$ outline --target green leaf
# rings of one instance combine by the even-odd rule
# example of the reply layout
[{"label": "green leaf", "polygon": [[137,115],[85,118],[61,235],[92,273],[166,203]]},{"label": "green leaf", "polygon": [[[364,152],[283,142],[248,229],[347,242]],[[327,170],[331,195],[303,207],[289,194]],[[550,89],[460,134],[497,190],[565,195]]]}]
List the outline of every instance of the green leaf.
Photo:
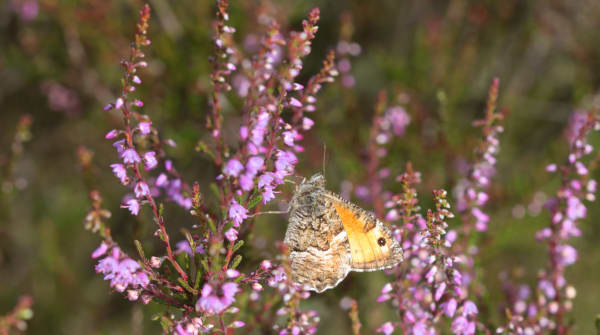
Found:
[{"label": "green leaf", "polygon": [[597,335],[600,335],[600,315],[599,313],[596,317],[595,324]]},{"label": "green leaf", "polygon": [[255,207],[262,199],[262,195],[258,195],[257,197],[252,198],[248,204],[248,209],[251,209]]},{"label": "green leaf", "polygon": [[139,240],[134,240],[134,243],[139,254],[141,258],[145,263],[146,261],[146,259],[145,254],[143,250],[142,246]]},{"label": "green leaf", "polygon": [[239,240],[234,246],[232,250],[234,251],[232,252],[235,252],[244,245],[244,241],[243,240]]},{"label": "green leaf", "polygon": [[181,278],[179,278],[178,281],[186,290],[194,295],[197,295],[198,293],[198,291],[189,286],[189,284]]},{"label": "green leaf", "polygon": [[233,269],[237,268],[241,262],[242,260],[242,256],[240,255],[236,255],[234,259],[230,268]]}]

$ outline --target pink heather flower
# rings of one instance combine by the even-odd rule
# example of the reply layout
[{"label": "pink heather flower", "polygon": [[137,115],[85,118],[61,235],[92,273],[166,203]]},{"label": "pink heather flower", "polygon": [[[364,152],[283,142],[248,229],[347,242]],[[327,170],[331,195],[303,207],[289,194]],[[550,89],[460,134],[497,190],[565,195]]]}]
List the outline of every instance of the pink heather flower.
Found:
[{"label": "pink heather flower", "polygon": [[452,298],[443,304],[443,310],[444,314],[448,317],[453,317],[456,311],[457,307],[457,301],[453,298]]},{"label": "pink heather flower", "polygon": [[467,316],[470,315],[476,315],[478,312],[478,310],[476,306],[472,301],[468,300],[464,303],[463,308],[463,314]]},{"label": "pink heather flower", "polygon": [[168,178],[166,174],[165,173],[161,173],[157,178],[155,182],[155,185],[158,187],[162,187],[167,185],[168,183]]},{"label": "pink heather flower", "polygon": [[226,272],[226,276],[229,278],[235,278],[239,277],[241,273],[239,271],[232,269],[228,269]]},{"label": "pink heather flower", "polygon": [[297,158],[293,152],[289,151],[279,151],[277,154],[277,159],[275,163],[275,167],[278,172],[288,172],[288,171],[293,169],[293,165],[297,162]]},{"label": "pink heather flower", "polygon": [[377,330],[378,333],[382,333],[385,335],[389,335],[393,333],[394,331],[394,327],[391,322],[386,322],[379,328]]},{"label": "pink heather flower", "polygon": [[395,209],[389,210],[385,217],[385,220],[388,221],[393,221],[398,220],[400,216],[399,215],[398,211]]},{"label": "pink heather flower", "polygon": [[115,176],[119,179],[122,184],[126,184],[129,180],[128,176],[127,175],[127,171],[125,167],[121,164],[111,164],[110,166]]},{"label": "pink heather flower", "polygon": [[302,121],[302,127],[304,130],[308,130],[312,128],[314,124],[314,121],[311,119],[307,117],[304,117]]},{"label": "pink heather flower", "polygon": [[264,168],[264,158],[259,156],[253,156],[251,157],[250,157],[246,165],[246,170],[249,174],[253,176],[257,174],[258,171]]},{"label": "pink heather flower", "polygon": [[274,179],[271,173],[265,173],[259,177],[258,186],[260,188],[262,188],[271,185]]},{"label": "pink heather flower", "polygon": [[238,227],[243,221],[243,220],[247,218],[247,209],[240,205],[236,200],[232,200],[230,205],[229,212],[229,218],[233,220],[235,226]]},{"label": "pink heather flower", "polygon": [[553,299],[556,295],[556,291],[552,283],[547,280],[543,280],[538,283],[538,287],[544,294],[548,299]]},{"label": "pink heather flower", "polygon": [[245,324],[243,321],[235,320],[237,321],[232,322],[230,326],[230,327],[235,328],[240,328],[246,325]]},{"label": "pink heather flower", "polygon": [[267,131],[267,127],[270,119],[270,115],[266,112],[262,112],[257,116],[257,121],[255,126],[251,132],[251,140],[256,146],[260,146],[264,140],[264,136]]},{"label": "pink heather flower", "polygon": [[225,232],[225,237],[231,242],[233,242],[237,240],[238,238],[238,231],[234,228],[232,227]]},{"label": "pink heather flower", "polygon": [[140,207],[140,206],[139,202],[135,199],[130,199],[126,201],[126,205],[121,205],[121,208],[126,208],[130,211],[132,215],[138,215]]},{"label": "pink heather flower", "polygon": [[443,281],[437,289],[436,288],[434,299],[436,300],[434,301],[439,301],[443,295],[445,291],[447,284],[444,282]]},{"label": "pink heather flower", "polygon": [[134,192],[137,198],[141,198],[150,195],[150,191],[148,186],[146,182],[140,181],[135,185]]},{"label": "pink heather flower", "polygon": [[563,245],[562,245],[557,248],[559,253],[560,258],[559,261],[560,263],[566,266],[570,265],[576,262],[577,258],[577,253],[576,249],[571,246],[567,244]]},{"label": "pink heather flower", "polygon": [[468,321],[466,317],[462,316],[457,316],[452,323],[451,328],[452,332],[457,335],[471,335],[475,333],[474,325],[473,323],[473,327],[471,327],[471,323]]},{"label": "pink heather flower", "polygon": [[241,126],[239,132],[240,137],[242,140],[246,140],[248,137],[248,127],[244,126]]},{"label": "pink heather flower", "polygon": [[120,156],[123,152],[125,148],[125,139],[120,139],[122,140],[115,141],[113,144],[113,146],[117,151]]},{"label": "pink heather flower", "polygon": [[546,171],[549,172],[555,172],[557,169],[557,165],[555,164],[550,164],[546,166]]},{"label": "pink heather flower", "polygon": [[272,187],[267,186],[266,188],[265,186],[263,193],[262,192],[263,199],[263,203],[265,204],[269,202],[271,200],[275,198],[274,192]]},{"label": "pink heather flower", "polygon": [[239,160],[235,159],[230,159],[226,164],[224,170],[224,174],[231,177],[237,177],[242,170],[243,170],[243,166],[241,162]]},{"label": "pink heather flower", "polygon": [[235,295],[238,291],[238,283],[229,282],[222,285],[220,289],[222,294],[213,288],[210,284],[206,283],[202,288],[201,295],[196,304],[196,310],[203,313],[208,314],[206,315],[218,314],[222,312],[232,304],[235,300]]},{"label": "pink heather flower", "polygon": [[141,84],[141,79],[136,75],[134,75],[132,79],[132,82],[136,84]]},{"label": "pink heather flower", "polygon": [[246,173],[239,178],[240,186],[244,191],[249,191],[253,189],[254,185],[254,181],[252,176]]},{"label": "pink heather flower", "polygon": [[[178,254],[183,252],[189,255],[190,257],[193,256],[192,250],[190,245],[188,241],[187,240],[183,240],[176,243],[176,247],[175,254]],[[204,253],[204,249],[201,244],[197,244],[196,247],[195,253],[198,254],[202,254]]]},{"label": "pink heather flower", "polygon": [[391,123],[393,131],[396,136],[402,135],[406,126],[410,123],[410,117],[402,107],[396,106],[388,109],[384,117]]},{"label": "pink heather flower", "polygon": [[585,206],[577,197],[572,196],[567,199],[567,205],[566,214],[569,219],[574,220],[580,219],[585,217],[587,213],[587,210]]},{"label": "pink heather flower", "polygon": [[102,242],[98,248],[94,250],[94,251],[91,256],[94,260],[95,259],[105,254],[108,249],[108,245],[106,243]]},{"label": "pink heather flower", "polygon": [[150,133],[151,131],[151,122],[144,121],[139,123],[138,127],[141,133],[145,135]]},{"label": "pink heather flower", "polygon": [[294,145],[294,133],[291,131],[286,131],[282,133],[284,143],[289,146],[293,147]]},{"label": "pink heather flower", "polygon": [[265,271],[270,269],[272,268],[272,264],[270,260],[263,260],[260,265],[260,268]]},{"label": "pink heather flower", "polygon": [[112,129],[112,130],[108,132],[105,136],[105,139],[113,139],[117,137],[118,133],[118,132],[116,129]]},{"label": "pink heather flower", "polygon": [[291,97],[289,102],[291,106],[295,107],[300,108],[303,106],[301,102],[295,98],[293,97]]},{"label": "pink heather flower", "polygon": [[146,170],[150,170],[154,168],[158,165],[158,162],[156,158],[156,153],[152,151],[151,151],[144,154],[143,158]]},{"label": "pink heather flower", "polygon": [[130,148],[124,150],[121,154],[121,158],[122,158],[124,163],[126,164],[130,164],[139,163],[141,159],[140,158],[138,154],[134,149]]},{"label": "pink heather flower", "polygon": [[118,98],[115,103],[115,107],[116,109],[120,109],[123,105],[124,104],[124,100],[122,98]]}]

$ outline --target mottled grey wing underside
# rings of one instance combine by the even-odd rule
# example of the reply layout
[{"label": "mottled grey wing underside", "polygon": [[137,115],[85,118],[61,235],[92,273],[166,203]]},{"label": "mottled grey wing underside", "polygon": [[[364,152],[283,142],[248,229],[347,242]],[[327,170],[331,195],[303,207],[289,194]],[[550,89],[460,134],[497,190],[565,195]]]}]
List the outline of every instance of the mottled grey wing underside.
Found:
[{"label": "mottled grey wing underside", "polygon": [[342,223],[332,205],[323,195],[324,190],[324,179],[322,175],[316,175],[299,186],[290,203],[290,210],[289,225],[283,242],[290,248],[291,277],[294,282],[305,285],[306,288],[320,292],[333,287],[343,280],[351,269],[351,262],[350,247],[347,236]]}]

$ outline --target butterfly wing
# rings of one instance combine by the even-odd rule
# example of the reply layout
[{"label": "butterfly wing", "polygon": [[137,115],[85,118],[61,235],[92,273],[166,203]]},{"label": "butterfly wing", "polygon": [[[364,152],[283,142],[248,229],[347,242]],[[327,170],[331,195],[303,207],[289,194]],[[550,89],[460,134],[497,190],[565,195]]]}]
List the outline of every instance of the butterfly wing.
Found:
[{"label": "butterfly wing", "polygon": [[403,255],[402,250],[398,242],[394,237],[390,228],[368,212],[330,192],[327,192],[327,197],[332,204],[347,234],[350,247],[352,260],[351,267],[353,271],[374,271],[392,267],[403,261]]},{"label": "butterfly wing", "polygon": [[308,289],[320,292],[335,286],[346,277],[351,268],[350,248],[345,230],[331,203],[322,195],[325,191],[322,181],[313,177],[299,186],[290,204],[290,218],[284,241],[290,251],[289,257],[292,281],[303,285]]}]

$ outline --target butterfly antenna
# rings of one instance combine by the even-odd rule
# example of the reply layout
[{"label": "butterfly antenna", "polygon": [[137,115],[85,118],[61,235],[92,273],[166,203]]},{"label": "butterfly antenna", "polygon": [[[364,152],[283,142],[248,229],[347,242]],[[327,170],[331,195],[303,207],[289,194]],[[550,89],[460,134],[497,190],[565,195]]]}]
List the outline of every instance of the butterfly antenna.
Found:
[{"label": "butterfly antenna", "polygon": [[289,206],[288,209],[284,211],[270,211],[258,212],[247,216],[250,218],[260,215],[265,214],[285,214],[289,212]]},{"label": "butterfly antenna", "polygon": [[292,184],[297,185],[298,183],[290,179],[284,179],[284,182]]}]

